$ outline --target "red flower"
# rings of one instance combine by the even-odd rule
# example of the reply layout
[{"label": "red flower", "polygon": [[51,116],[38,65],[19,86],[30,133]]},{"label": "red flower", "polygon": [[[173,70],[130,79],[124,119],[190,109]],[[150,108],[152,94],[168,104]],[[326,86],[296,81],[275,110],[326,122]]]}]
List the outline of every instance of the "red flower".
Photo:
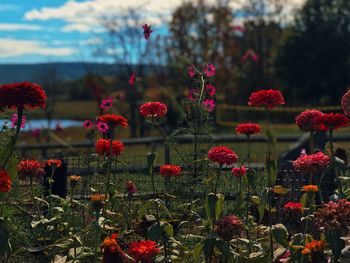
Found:
[{"label": "red flower", "polygon": [[310,110],[306,110],[300,113],[295,119],[297,125],[300,129],[300,130],[309,132],[318,131],[322,131],[326,129],[322,123],[322,120],[323,114],[321,111],[312,109]]},{"label": "red flower", "polygon": [[102,244],[101,244],[100,248],[103,253],[103,256],[102,263],[120,263],[127,262],[127,258],[124,251],[121,248],[118,243],[116,239],[118,235],[114,234],[110,237],[106,238]]},{"label": "red flower", "polygon": [[118,126],[122,126],[124,128],[128,127],[128,120],[122,116],[114,114],[105,114],[98,117],[98,120],[109,125],[110,126],[114,127]]},{"label": "red flower", "polygon": [[62,165],[62,161],[57,159],[49,159],[51,160],[47,160],[46,163],[47,166],[52,167],[58,168],[59,167]]},{"label": "red flower", "polygon": [[[100,155],[110,156],[110,140],[106,139],[99,139],[96,143],[95,148],[95,152]],[[119,156],[125,149],[125,147],[123,143],[117,140],[113,140],[112,145],[112,155],[117,156]]]},{"label": "red flower", "polygon": [[139,111],[140,109],[140,114],[145,117],[151,118],[154,117],[163,117],[167,112],[167,107],[165,104],[158,102],[148,102],[141,105]]},{"label": "red flower", "polygon": [[180,175],[182,170],[180,166],[174,165],[162,165],[160,168],[160,175],[164,177],[169,177],[178,176]]},{"label": "red flower", "polygon": [[259,60],[259,56],[251,49],[249,49],[249,50],[245,52],[241,59],[241,61],[245,61],[249,58],[251,58],[252,61],[257,62]]},{"label": "red flower", "polygon": [[111,108],[112,108],[113,104],[113,98],[109,97],[111,98],[109,98],[102,100],[102,101],[99,107],[102,109],[107,111],[108,110]]},{"label": "red flower", "polygon": [[335,130],[342,127],[346,127],[349,126],[349,120],[345,115],[338,113],[332,113],[326,114],[325,112],[322,117],[322,123],[326,128],[328,130]]},{"label": "red flower", "polygon": [[262,90],[255,92],[253,92],[250,96],[248,101],[248,105],[258,107],[274,108],[276,106],[285,104],[285,101],[283,96],[281,92],[277,90],[269,89],[271,90]]},{"label": "red flower", "polygon": [[342,102],[341,102],[344,113],[348,116],[350,116],[350,90],[348,91],[344,94],[342,98]]},{"label": "red flower", "polygon": [[240,166],[242,167],[236,167],[232,168],[231,172],[232,176],[239,178],[242,177],[246,174],[247,170],[248,169],[244,166]]},{"label": "red flower", "polygon": [[216,71],[216,69],[214,65],[212,64],[206,64],[204,68],[204,73],[206,76],[207,77],[211,77],[215,75]]},{"label": "red flower", "polygon": [[143,241],[135,242],[131,242],[129,245],[128,254],[133,257],[136,262],[142,261],[143,262],[150,263],[153,261],[153,257],[158,254],[160,253],[160,248],[159,250],[158,245],[156,242],[149,240],[141,240]]},{"label": "red flower", "polygon": [[238,160],[238,156],[230,149],[224,146],[218,146],[211,148],[208,152],[208,157],[211,161],[219,163],[220,165],[224,165],[224,164],[228,165],[232,165],[234,163]]},{"label": "red flower", "polygon": [[129,79],[129,83],[132,87],[135,83],[136,79],[136,74],[134,73],[132,73]]},{"label": "red flower", "polygon": [[298,210],[299,212],[302,208],[302,204],[298,202],[289,202],[291,201],[287,202],[284,206],[285,209],[294,210]]},{"label": "red flower", "polygon": [[316,152],[318,153],[308,155],[306,154],[301,156],[293,162],[293,168],[301,170],[304,174],[313,173],[319,171],[326,168],[330,163],[330,157],[321,152]]},{"label": "red flower", "polygon": [[21,160],[18,166],[18,175],[24,177],[39,177],[43,175],[44,173],[43,164],[35,160]]},{"label": "red flower", "polygon": [[242,222],[237,216],[233,215],[228,215],[217,222],[214,230],[221,238],[227,241],[231,240],[233,237],[239,235],[244,228],[244,226]]},{"label": "red flower", "polygon": [[9,192],[11,190],[12,186],[12,181],[7,171],[1,168],[0,169],[0,192]]},{"label": "red flower", "polygon": [[212,99],[205,99],[202,103],[202,105],[206,111],[211,112],[213,112],[216,106],[215,103],[216,102]]},{"label": "red flower", "polygon": [[151,31],[151,26],[149,26],[146,24],[143,25],[143,31],[144,29],[143,33],[146,40],[148,40],[150,36],[153,31],[152,29]]},{"label": "red flower", "polygon": [[128,194],[131,195],[135,193],[136,193],[137,189],[135,183],[130,180],[127,180],[125,183],[125,189]]},{"label": "red flower", "polygon": [[196,72],[194,66],[195,65],[191,65],[192,66],[189,66],[188,70],[188,74],[192,79],[194,77]]},{"label": "red flower", "polygon": [[16,83],[0,85],[0,109],[9,108],[13,109],[14,108],[30,109],[41,108],[45,108],[46,102],[47,97],[42,87],[37,84],[28,82],[19,82],[21,83]]},{"label": "red flower", "polygon": [[206,91],[207,94],[212,97],[215,95],[216,91],[215,86],[211,84],[207,84],[205,87]]},{"label": "red flower", "polygon": [[244,123],[237,125],[236,130],[237,134],[245,134],[247,136],[252,136],[250,135],[261,133],[261,126],[259,124],[251,123]]}]

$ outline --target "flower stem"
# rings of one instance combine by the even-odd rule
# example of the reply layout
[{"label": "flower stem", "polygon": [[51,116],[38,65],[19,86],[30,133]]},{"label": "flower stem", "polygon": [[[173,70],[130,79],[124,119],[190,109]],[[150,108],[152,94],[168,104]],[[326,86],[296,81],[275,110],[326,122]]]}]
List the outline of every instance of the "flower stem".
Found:
[{"label": "flower stem", "polygon": [[214,192],[215,196],[217,194],[217,190],[218,184],[221,174],[222,165],[220,165],[217,172],[216,182],[215,185]]}]

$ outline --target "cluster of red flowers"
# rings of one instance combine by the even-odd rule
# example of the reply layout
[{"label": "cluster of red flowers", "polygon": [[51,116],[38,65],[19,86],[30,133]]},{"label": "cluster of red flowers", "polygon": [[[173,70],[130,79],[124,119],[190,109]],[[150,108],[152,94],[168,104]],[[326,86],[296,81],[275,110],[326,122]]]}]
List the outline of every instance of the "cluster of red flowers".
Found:
[{"label": "cluster of red flowers", "polygon": [[277,106],[285,104],[285,101],[283,96],[281,92],[277,90],[269,89],[271,90],[262,90],[255,92],[253,92],[250,96],[248,101],[248,105],[258,107],[273,108]]},{"label": "cluster of red flowers", "polygon": [[160,168],[160,175],[164,177],[175,177],[180,175],[182,171],[181,167],[176,165],[162,165]]},{"label": "cluster of red flowers", "polygon": [[0,169],[0,192],[9,192],[12,188],[12,181],[8,172],[5,170],[1,168]]},{"label": "cluster of red flowers", "polygon": [[326,114],[325,112],[322,117],[322,123],[328,131],[329,130],[337,130],[338,128],[345,127],[349,126],[349,120],[345,115],[338,113],[332,113]]},{"label": "cluster of red flowers", "polygon": [[8,108],[12,109],[16,108],[23,109],[27,109],[44,108],[46,104],[47,97],[42,87],[37,84],[28,82],[19,82],[21,83],[16,83],[0,85],[0,109]]},{"label": "cluster of red flowers", "polygon": [[322,122],[323,113],[321,111],[312,109],[311,110],[307,110],[300,113],[295,119],[297,126],[303,131],[310,132],[321,131],[325,130],[325,128]]},{"label": "cluster of red flowers", "polygon": [[336,202],[331,202],[324,204],[323,208],[317,210],[315,214],[315,225],[324,230],[336,230],[341,232],[342,236],[346,236],[349,231],[348,227],[350,226],[350,202],[345,199],[341,199]]},{"label": "cluster of red flowers", "polygon": [[21,160],[18,166],[18,175],[22,177],[39,177],[43,175],[44,173],[43,165],[42,163],[35,160]]},{"label": "cluster of red flowers", "polygon": [[125,189],[128,194],[131,195],[135,193],[136,193],[137,189],[135,183],[133,181],[129,180],[128,179],[125,183]]},{"label": "cluster of red flowers", "polygon": [[127,262],[127,258],[124,251],[122,249],[118,243],[116,239],[118,236],[117,234],[113,234],[112,236],[105,239],[100,247],[100,248],[103,253],[102,263],[119,262],[124,263],[122,262]]},{"label": "cluster of red flowers", "polygon": [[319,171],[327,167],[330,163],[330,157],[326,155],[322,152],[316,152],[318,153],[308,155],[306,154],[302,155],[297,159],[293,162],[293,168],[298,169],[302,172],[306,174],[310,173],[314,173]]},{"label": "cluster of red flowers", "polygon": [[291,201],[287,202],[284,206],[284,209],[296,211],[301,211],[302,207],[302,204],[298,202],[292,202]]},{"label": "cluster of red flowers", "polygon": [[129,245],[128,254],[133,257],[133,259],[137,262],[142,261],[140,262],[151,263],[153,262],[153,257],[158,254],[160,253],[160,248],[159,250],[158,245],[156,242],[149,240],[141,240],[143,241],[135,242],[131,242]]},{"label": "cluster of red flowers", "polygon": [[149,118],[160,117],[158,118],[165,116],[165,115],[167,112],[167,107],[165,104],[158,102],[149,102],[141,105],[139,111],[140,109],[140,114],[144,117]]},{"label": "cluster of red flowers", "polygon": [[261,133],[261,126],[259,124],[253,123],[244,123],[237,125],[236,129],[236,133],[239,134],[245,134],[246,136],[250,136],[254,134],[258,134]]},{"label": "cluster of red flowers", "polygon": [[303,255],[315,253],[322,252],[324,249],[325,245],[325,241],[323,240],[314,240],[309,243],[306,244],[303,249],[302,252]]},{"label": "cluster of red flowers", "polygon": [[210,160],[219,164],[222,165],[226,164],[227,165],[231,165],[237,161],[238,160],[238,156],[230,149],[224,146],[219,146],[211,148],[208,152],[208,157]]},{"label": "cluster of red flowers", "polygon": [[227,241],[231,240],[233,237],[239,235],[244,228],[244,224],[243,223],[237,216],[233,215],[227,215],[227,216],[221,219],[216,223],[214,231],[223,239]]},{"label": "cluster of red flowers", "polygon": [[111,127],[113,127],[120,126],[124,128],[128,127],[128,120],[124,117],[119,115],[113,114],[106,114],[99,116],[98,119],[100,122],[105,123]]},{"label": "cluster of red flowers", "polygon": [[[100,155],[107,156],[111,155],[110,154],[110,140],[106,139],[99,139],[96,143],[95,148],[95,152]],[[119,156],[123,151],[124,153],[125,148],[124,144],[121,141],[117,140],[113,140],[112,145],[112,155],[117,156]]]},{"label": "cluster of red flowers", "polygon": [[46,161],[46,165],[50,167],[58,168],[58,167],[62,166],[62,161],[57,159],[50,159]]},{"label": "cluster of red flowers", "polygon": [[231,172],[232,176],[237,177],[235,178],[240,178],[244,176],[246,174],[247,170],[248,169],[244,166],[240,166],[242,167],[236,167],[232,168]]}]

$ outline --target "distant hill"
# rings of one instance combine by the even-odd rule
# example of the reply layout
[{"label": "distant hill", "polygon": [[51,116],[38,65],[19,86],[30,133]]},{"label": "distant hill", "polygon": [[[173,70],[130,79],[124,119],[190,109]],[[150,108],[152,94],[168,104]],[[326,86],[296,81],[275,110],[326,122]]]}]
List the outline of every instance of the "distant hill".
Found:
[{"label": "distant hill", "polygon": [[[103,76],[110,76],[118,74],[122,72],[127,69],[127,66],[122,64],[93,63],[65,62],[63,63],[51,63],[29,64],[0,64],[0,84],[25,81],[38,82],[43,79],[43,77],[48,75],[49,72],[54,72],[56,77],[61,80],[74,80],[86,75],[87,72]],[[145,67],[149,70],[156,67],[163,67],[154,65]]]}]

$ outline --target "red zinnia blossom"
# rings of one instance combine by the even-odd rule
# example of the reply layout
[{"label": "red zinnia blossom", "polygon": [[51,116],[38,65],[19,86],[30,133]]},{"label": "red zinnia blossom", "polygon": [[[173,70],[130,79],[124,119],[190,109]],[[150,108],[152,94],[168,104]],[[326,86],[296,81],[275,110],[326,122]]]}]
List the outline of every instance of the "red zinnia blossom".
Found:
[{"label": "red zinnia blossom", "polygon": [[226,241],[230,241],[233,237],[238,235],[242,232],[244,228],[244,224],[243,223],[237,216],[233,215],[227,215],[227,216],[221,219],[217,222],[215,227],[214,230],[220,237]]},{"label": "red zinnia blossom", "polygon": [[141,115],[144,117],[152,118],[153,117],[163,117],[167,112],[167,107],[165,104],[158,102],[148,102],[141,105],[139,110]]},{"label": "red zinnia blossom", "polygon": [[135,193],[136,193],[137,189],[135,183],[133,181],[129,180],[128,179],[125,183],[125,189],[128,194],[131,195]]},{"label": "red zinnia blossom", "polygon": [[119,115],[113,114],[105,114],[98,117],[99,122],[100,121],[107,124],[112,127],[121,126],[124,128],[128,127],[128,120],[124,117]]},{"label": "red zinnia blossom", "polygon": [[341,102],[344,113],[348,116],[350,116],[350,90],[349,90],[343,95],[342,100],[342,102]]},{"label": "red zinnia blossom", "polygon": [[43,164],[35,160],[21,160],[18,166],[18,175],[24,177],[39,177],[43,175],[44,173]]},{"label": "red zinnia blossom", "polygon": [[285,102],[284,98],[282,94],[279,90],[275,90],[272,89],[268,90],[262,90],[255,92],[253,92],[250,96],[248,101],[248,105],[258,107],[274,108],[276,106],[285,104]]},{"label": "red zinnia blossom", "polygon": [[261,126],[259,124],[251,123],[244,123],[237,125],[236,130],[237,134],[245,134],[247,136],[252,136],[250,135],[261,133]]},{"label": "red zinnia blossom", "polygon": [[213,99],[207,99],[203,101],[202,104],[205,110],[207,110],[209,112],[213,112],[215,108],[216,107],[215,102]]},{"label": "red zinnia blossom", "polygon": [[322,124],[329,130],[337,130],[338,128],[345,127],[349,126],[349,120],[344,114],[336,113],[330,113],[326,114],[325,112],[322,117]]},{"label": "red zinnia blossom", "polygon": [[208,152],[208,157],[211,161],[221,164],[219,165],[224,165],[224,164],[228,165],[232,165],[234,163],[238,160],[238,156],[230,149],[224,146],[218,146],[211,148]]},{"label": "red zinnia blossom", "polygon": [[153,262],[153,257],[161,252],[156,242],[149,240],[141,240],[143,241],[135,242],[131,242],[129,245],[128,254],[133,257],[133,259],[137,262],[141,261],[144,262],[149,263]]},{"label": "red zinnia blossom", "polygon": [[211,84],[207,84],[205,87],[206,91],[207,94],[212,97],[215,95],[216,91],[215,87],[213,87],[215,86]]},{"label": "red zinnia blossom", "polygon": [[302,208],[302,204],[298,202],[292,202],[291,201],[287,202],[284,206],[284,209],[295,210],[300,211]]},{"label": "red zinnia blossom", "polygon": [[61,166],[62,165],[62,161],[57,159],[50,159],[46,161],[46,165],[50,167],[53,167],[57,168]]},{"label": "red zinnia blossom", "polygon": [[236,177],[237,178],[243,177],[246,173],[247,172],[247,168],[244,166],[240,166],[242,167],[236,167],[232,168],[231,172],[232,176]]},{"label": "red zinnia blossom", "polygon": [[0,169],[0,192],[9,192],[12,188],[12,181],[7,171],[1,168]]},{"label": "red zinnia blossom", "polygon": [[118,243],[116,239],[118,235],[117,234],[113,234],[112,236],[105,239],[101,245],[100,248],[103,253],[103,256],[102,263],[120,263],[127,262],[127,258],[124,251],[121,248]]},{"label": "red zinnia blossom", "polygon": [[136,79],[136,74],[134,73],[133,72],[130,76],[129,81],[129,83],[132,87],[135,83]]},{"label": "red zinnia blossom", "polygon": [[325,129],[324,125],[322,123],[322,118],[323,114],[322,112],[318,110],[310,109],[311,110],[306,110],[300,113],[295,119],[297,126],[303,131],[312,132],[317,131],[321,131]]},{"label": "red zinnia blossom", "polygon": [[241,59],[242,61],[246,61],[249,57],[250,58],[255,62],[257,62],[259,60],[259,56],[251,49],[249,49],[249,50],[245,52]]},{"label": "red zinnia blossom", "polygon": [[206,64],[204,68],[204,73],[206,76],[207,77],[211,77],[215,75],[216,73],[216,69],[214,65],[212,64]]},{"label": "red zinnia blossom", "polygon": [[[96,143],[95,148],[95,152],[100,155],[110,156],[110,140],[106,139],[99,139]],[[117,140],[113,140],[112,145],[112,155],[117,156],[119,156],[123,151],[124,153],[125,148],[124,144],[120,141]]]},{"label": "red zinnia blossom", "polygon": [[85,129],[89,129],[93,128],[94,124],[93,122],[89,120],[85,120],[83,124],[83,126]]},{"label": "red zinnia blossom", "polygon": [[192,79],[194,77],[196,72],[195,71],[194,65],[190,65],[192,66],[189,66],[188,70],[188,74]]},{"label": "red zinnia blossom", "polygon": [[150,36],[153,31],[152,29],[151,31],[151,26],[149,26],[146,24],[143,25],[143,31],[144,29],[143,33],[146,40],[148,40]]},{"label": "red zinnia blossom", "polygon": [[21,83],[16,83],[0,85],[0,109],[9,108],[13,109],[14,108],[30,109],[41,108],[45,108],[47,96],[42,87],[37,84],[28,82],[19,82]]},{"label": "red zinnia blossom", "polygon": [[304,174],[313,173],[319,171],[326,168],[330,163],[330,157],[326,155],[322,152],[316,152],[318,153],[308,155],[306,154],[301,155],[299,158],[294,161],[293,162],[293,167],[296,169],[301,170]]},{"label": "red zinnia blossom", "polygon": [[108,109],[112,108],[113,104],[113,98],[109,97],[111,98],[109,98],[102,100],[102,101],[99,107],[104,110],[110,110]]},{"label": "red zinnia blossom", "polygon": [[174,165],[162,165],[160,168],[160,175],[164,177],[169,177],[178,176],[180,175],[182,170],[180,166]]}]

